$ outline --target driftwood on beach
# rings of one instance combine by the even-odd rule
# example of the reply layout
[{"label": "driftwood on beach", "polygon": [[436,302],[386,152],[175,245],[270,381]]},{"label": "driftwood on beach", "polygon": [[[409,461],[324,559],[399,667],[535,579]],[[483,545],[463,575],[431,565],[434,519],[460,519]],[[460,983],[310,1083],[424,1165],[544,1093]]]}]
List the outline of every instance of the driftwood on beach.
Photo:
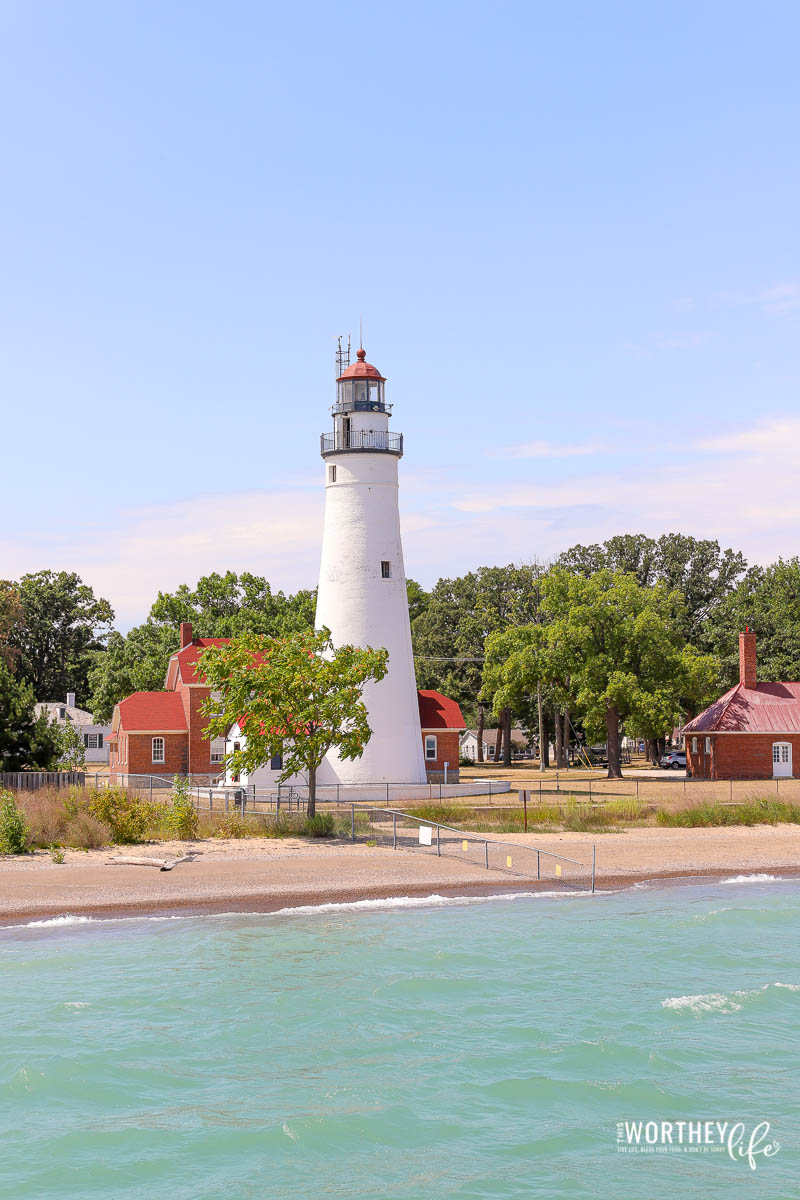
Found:
[{"label": "driftwood on beach", "polygon": [[162,872],[171,870],[180,863],[193,861],[197,857],[197,853],[189,853],[174,859],[162,859],[146,856],[137,857],[133,856],[121,856],[108,860],[111,865],[153,866],[159,868]]}]

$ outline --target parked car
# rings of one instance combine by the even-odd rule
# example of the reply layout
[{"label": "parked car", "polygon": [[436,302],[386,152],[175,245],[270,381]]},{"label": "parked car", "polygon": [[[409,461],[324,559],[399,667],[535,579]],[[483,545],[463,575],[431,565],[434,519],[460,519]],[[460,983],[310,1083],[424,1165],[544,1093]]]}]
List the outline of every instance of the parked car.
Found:
[{"label": "parked car", "polygon": [[665,769],[682,770],[686,768],[687,763],[685,750],[673,750],[666,753],[660,758],[660,766]]}]

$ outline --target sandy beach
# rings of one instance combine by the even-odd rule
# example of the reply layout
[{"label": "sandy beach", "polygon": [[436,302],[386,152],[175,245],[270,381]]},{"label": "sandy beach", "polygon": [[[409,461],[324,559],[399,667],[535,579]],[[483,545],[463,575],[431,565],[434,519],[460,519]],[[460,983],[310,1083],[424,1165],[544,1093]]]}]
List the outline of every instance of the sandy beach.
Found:
[{"label": "sandy beach", "polygon": [[[554,880],[552,871],[538,883],[517,848],[534,846],[589,864],[596,845],[598,891],[645,880],[662,881],[758,872],[792,874],[800,871],[800,828],[789,825],[708,829],[645,829],[592,836],[574,833],[504,835],[515,869],[484,869],[481,865],[434,853],[337,842],[310,842],[299,839],[253,839],[163,843],[89,851],[67,851],[64,864],[54,864],[48,852],[0,860],[0,923],[70,913],[105,915],[216,911],[267,911],[304,905],[410,895],[445,894],[586,888],[590,875],[575,870],[569,878]],[[177,858],[188,851],[196,853],[195,861],[181,863],[167,873],[148,866],[126,865],[113,861],[130,855],[160,859]]]}]

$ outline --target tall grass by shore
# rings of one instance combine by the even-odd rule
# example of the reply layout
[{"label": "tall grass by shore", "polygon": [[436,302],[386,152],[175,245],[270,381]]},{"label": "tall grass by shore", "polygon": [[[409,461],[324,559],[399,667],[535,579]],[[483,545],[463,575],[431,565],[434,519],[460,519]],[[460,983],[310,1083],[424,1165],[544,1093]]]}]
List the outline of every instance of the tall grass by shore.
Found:
[{"label": "tall grass by shore", "polygon": [[[351,837],[350,818],[323,811],[310,820],[300,813],[283,815],[278,819],[264,815],[197,812],[185,781],[176,780],[171,795],[156,804],[122,787],[50,789],[13,794],[0,791],[0,856],[40,849],[50,850],[56,862],[62,862],[64,849],[96,849],[107,845],[214,838]],[[702,802],[680,801],[657,808],[634,798],[588,804],[571,797],[560,804],[531,804],[526,811],[528,832],[615,832],[646,827],[699,828],[787,823],[800,824],[800,804],[755,795],[736,802]],[[497,809],[433,803],[408,808],[415,818],[469,832],[511,834],[524,832],[525,820],[522,808]],[[371,834],[368,811],[356,812],[356,833],[360,841]]]},{"label": "tall grass by shore", "polygon": [[317,838],[349,833],[350,821],[323,812],[310,819],[300,813],[283,815],[277,821],[266,816],[199,812],[194,808],[186,781],[176,780],[171,793],[163,802],[153,803],[122,787],[94,788],[44,789],[14,793],[0,791],[0,854],[17,854],[39,849],[51,850],[55,861],[64,861],[55,853],[67,849],[91,850],[114,844],[136,844],[169,840],[189,841],[208,838],[292,837],[299,836]]}]

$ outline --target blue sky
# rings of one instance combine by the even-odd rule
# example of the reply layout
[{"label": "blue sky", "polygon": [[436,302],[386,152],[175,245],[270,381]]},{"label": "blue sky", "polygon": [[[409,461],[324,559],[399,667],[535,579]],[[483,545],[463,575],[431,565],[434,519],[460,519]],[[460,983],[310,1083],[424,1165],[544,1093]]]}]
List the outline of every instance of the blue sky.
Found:
[{"label": "blue sky", "polygon": [[48,567],[76,569],[114,604],[121,629],[143,618],[155,594],[213,569],[254,570],[288,589],[316,583],[322,505],[318,434],[329,425],[335,334],[363,329],[368,356],[387,376],[394,426],[406,435],[401,497],[407,572],[427,584],[478,565],[549,557],[569,545],[625,532],[678,530],[717,538],[761,562],[800,552],[800,414],[797,49],[800,11],[795,3],[408,3],[404,6],[70,0],[0,1],[0,115],[3,167],[0,207],[3,441],[1,575]]}]

